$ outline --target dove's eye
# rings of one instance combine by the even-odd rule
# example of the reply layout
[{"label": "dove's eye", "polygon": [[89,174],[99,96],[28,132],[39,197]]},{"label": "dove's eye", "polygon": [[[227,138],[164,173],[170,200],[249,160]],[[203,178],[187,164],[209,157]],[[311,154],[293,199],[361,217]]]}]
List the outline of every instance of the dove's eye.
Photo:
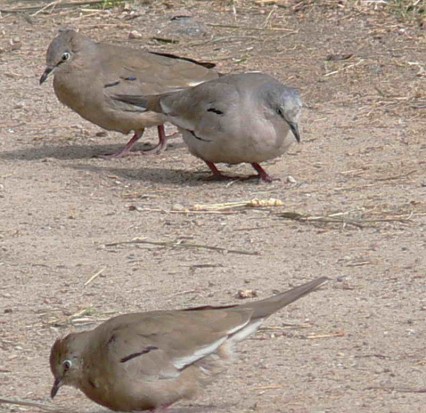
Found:
[{"label": "dove's eye", "polygon": [[276,107],[276,112],[280,117],[284,117],[282,109],[278,107],[277,109]]},{"label": "dove's eye", "polygon": [[65,61],[69,59],[70,57],[71,56],[69,52],[64,52],[62,56],[62,61]]},{"label": "dove's eye", "polygon": [[65,360],[63,363],[63,367],[65,372],[66,371],[70,369],[72,365],[72,364],[71,360]]}]

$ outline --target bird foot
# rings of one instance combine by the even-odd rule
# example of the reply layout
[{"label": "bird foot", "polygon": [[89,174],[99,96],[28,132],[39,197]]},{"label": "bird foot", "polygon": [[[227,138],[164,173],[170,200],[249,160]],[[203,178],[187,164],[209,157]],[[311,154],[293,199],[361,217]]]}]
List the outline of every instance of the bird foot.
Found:
[{"label": "bird foot", "polygon": [[214,163],[209,161],[205,161],[205,162],[213,174],[206,178],[207,181],[218,181],[238,179],[238,178],[231,177],[223,174],[220,172]]},{"label": "bird foot", "polygon": [[219,174],[213,174],[204,179],[207,181],[241,181],[256,180],[267,183],[271,183],[274,181],[278,181],[281,179],[279,178],[274,178],[268,175],[265,177],[261,176],[258,174],[246,176],[231,176],[222,174],[218,175]]},{"label": "bird foot", "polygon": [[128,150],[124,150],[124,149],[112,154],[108,154],[98,155],[95,157],[107,160],[116,159],[118,159],[130,156],[139,155],[139,151],[134,151],[132,152]]},{"label": "bird foot", "polygon": [[271,183],[275,180],[279,180],[279,178],[273,178],[257,163],[251,163],[252,167],[258,172],[258,175],[253,176],[259,178],[259,180],[269,183]]},{"label": "bird foot", "polygon": [[262,181],[269,183],[273,182],[275,180],[279,180],[279,178],[273,178],[269,175],[266,172],[258,163],[253,163],[251,164],[258,173],[257,175],[251,175],[247,177],[238,177],[228,176],[221,173],[213,162],[205,161],[212,173],[213,174],[206,179],[211,181],[224,180],[230,180],[241,181],[248,180],[256,178]]},{"label": "bird foot", "polygon": [[129,156],[150,155],[155,155],[165,151],[168,145],[168,139],[173,138],[179,135],[177,132],[167,136],[165,134],[163,125],[159,125],[158,128],[159,139],[159,143],[152,148],[145,150],[136,151],[132,151],[133,146],[135,145],[137,141],[141,138],[143,131],[136,132],[123,149],[115,153],[111,154],[100,155],[99,157],[103,159],[117,159]]},{"label": "bird foot", "polygon": [[239,178],[222,174],[213,174],[204,179],[207,181],[224,181],[235,180],[239,180]]},{"label": "bird foot", "polygon": [[160,141],[155,147],[151,148],[152,149],[138,151],[137,153],[141,155],[156,155],[161,153],[165,151],[168,145],[168,140],[167,142],[168,137],[166,137],[163,143]]},{"label": "bird foot", "polygon": [[97,157],[108,160],[114,159],[118,159],[130,156],[151,155],[155,155],[161,153],[166,149],[168,145],[167,140],[163,143],[158,143],[155,147],[145,150],[132,151],[126,147],[119,151],[115,153],[111,154],[106,154],[97,156]]},{"label": "bird foot", "polygon": [[239,179],[242,180],[246,180],[257,179],[260,181],[267,183],[271,183],[275,181],[280,181],[280,178],[274,178],[269,175],[263,176],[262,176],[259,174],[254,174],[256,175],[251,175],[247,177],[243,177]]}]

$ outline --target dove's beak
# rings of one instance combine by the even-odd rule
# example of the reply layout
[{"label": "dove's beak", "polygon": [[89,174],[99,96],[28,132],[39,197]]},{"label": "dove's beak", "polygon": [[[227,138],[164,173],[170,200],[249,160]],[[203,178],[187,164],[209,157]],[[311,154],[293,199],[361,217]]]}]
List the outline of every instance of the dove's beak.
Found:
[{"label": "dove's beak", "polygon": [[56,378],[53,385],[51,389],[50,395],[52,399],[55,397],[59,389],[62,385],[62,381],[61,378]]},{"label": "dove's beak", "polygon": [[295,122],[288,122],[289,125],[292,132],[298,143],[300,143],[301,140],[299,132],[298,124]]},{"label": "dove's beak", "polygon": [[52,72],[54,68],[48,67],[47,66],[39,81],[40,85],[44,83]]}]

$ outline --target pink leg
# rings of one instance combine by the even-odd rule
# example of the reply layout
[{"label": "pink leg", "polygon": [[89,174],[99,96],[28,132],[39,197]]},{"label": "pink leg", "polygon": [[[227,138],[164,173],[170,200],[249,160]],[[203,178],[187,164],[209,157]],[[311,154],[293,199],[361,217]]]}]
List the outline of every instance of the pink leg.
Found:
[{"label": "pink leg", "polygon": [[168,138],[165,133],[164,125],[158,125],[158,127],[159,143],[153,148],[148,150],[142,151],[140,152],[143,154],[158,154],[162,152],[167,148]]},{"label": "pink leg", "polygon": [[214,176],[218,177],[222,176],[222,174],[218,169],[214,163],[209,161],[205,161],[207,165],[210,169],[212,172]]},{"label": "pink leg", "polygon": [[100,156],[105,159],[109,159],[113,158],[116,159],[124,157],[129,155],[132,148],[141,137],[143,133],[143,128],[142,131],[137,131],[134,135],[125,146],[125,147],[116,153],[104,155]]},{"label": "pink leg", "polygon": [[274,180],[273,179],[270,175],[269,176],[266,172],[258,163],[251,163],[252,167],[258,172],[258,176],[262,181],[270,183]]},{"label": "pink leg", "polygon": [[154,148],[147,150],[143,150],[135,152],[131,152],[132,148],[141,137],[144,130],[136,132],[132,138],[128,142],[125,147],[116,153],[107,155],[103,155],[102,158],[108,159],[112,158],[116,159],[124,157],[131,155],[136,155],[140,154],[145,155],[154,154],[158,154],[164,151],[167,147],[168,138],[165,134],[164,125],[159,125],[158,128],[159,142]]},{"label": "pink leg", "polygon": [[261,180],[265,182],[271,183],[274,179],[269,175],[266,172],[258,163],[251,163],[252,167],[258,172],[258,175],[254,175],[247,177],[237,178],[239,177],[232,177],[222,174],[218,169],[214,163],[209,161],[205,161],[205,162],[212,172],[214,174],[208,179],[213,180],[244,180],[251,179],[257,176]]},{"label": "pink leg", "polygon": [[209,161],[205,161],[205,162],[211,171],[213,175],[212,175],[206,179],[211,180],[217,180],[236,179],[222,174],[218,169],[214,163]]}]

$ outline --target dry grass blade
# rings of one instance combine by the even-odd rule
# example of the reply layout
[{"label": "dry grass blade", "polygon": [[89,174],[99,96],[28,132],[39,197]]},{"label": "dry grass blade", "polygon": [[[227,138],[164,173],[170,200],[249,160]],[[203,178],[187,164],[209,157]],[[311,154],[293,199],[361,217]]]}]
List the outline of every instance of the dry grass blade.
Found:
[{"label": "dry grass blade", "polygon": [[324,77],[326,77],[337,74],[341,72],[347,71],[363,63],[364,61],[364,59],[360,59],[357,63],[351,64],[343,67],[337,70],[332,71],[325,74],[324,73]]},{"label": "dry grass blade", "polygon": [[34,17],[39,14],[47,10],[47,9],[51,9],[51,11],[53,11],[57,5],[61,3],[63,1],[61,0],[56,0],[49,3],[42,7],[32,14],[31,13],[31,17]]},{"label": "dry grass blade", "polygon": [[231,209],[240,208],[260,208],[269,207],[282,206],[285,204],[280,200],[272,198],[264,200],[258,199],[254,199],[246,201],[239,201],[223,203],[211,204],[195,204],[192,209],[196,211],[214,211]]},{"label": "dry grass blade", "polygon": [[[93,307],[86,307],[70,315],[65,315],[60,312],[57,314],[51,312],[45,313],[42,317],[42,323],[44,326],[63,327],[71,325],[76,326],[94,325],[92,324],[102,321],[104,321],[108,318],[102,317],[101,318],[99,313],[97,313]],[[101,314],[104,316],[106,314]]]},{"label": "dry grass blade", "polygon": [[412,212],[408,214],[385,216],[377,218],[352,217],[349,215],[355,211],[349,211],[347,212],[342,212],[321,216],[312,216],[295,212],[284,212],[277,215],[280,217],[297,221],[315,224],[339,224],[339,226],[353,226],[359,228],[363,228],[369,226],[374,226],[374,224],[388,222],[395,222],[406,223],[410,222],[415,214]]},{"label": "dry grass blade", "polygon": [[88,285],[100,275],[104,272],[106,268],[105,267],[101,269],[91,276],[84,284],[84,286],[86,286]]},{"label": "dry grass blade", "polygon": [[232,211],[247,208],[267,208],[271,207],[284,206],[284,204],[281,200],[273,198],[267,199],[255,199],[249,200],[237,201],[212,204],[195,204],[191,207],[186,207],[179,205],[175,205],[170,211],[162,208],[151,208],[132,206],[128,208],[131,210],[135,210],[141,212],[149,211],[150,212],[177,213],[190,214],[188,213],[197,214],[228,214],[236,213]]},{"label": "dry grass blade", "polygon": [[267,386],[262,386],[256,387],[253,389],[257,391],[261,391],[263,392],[267,390],[269,390],[280,389],[284,387],[281,385],[265,385]]},{"label": "dry grass blade", "polygon": [[274,332],[279,331],[284,331],[294,329],[303,329],[312,328],[312,324],[305,323],[295,324],[289,324],[287,323],[281,326],[270,326],[260,327],[258,331],[262,332],[263,331],[265,332],[270,331]]},{"label": "dry grass blade", "polygon": [[391,392],[410,393],[426,393],[426,388],[412,388],[404,387],[384,386],[370,386],[365,389],[366,390],[382,390]]},{"label": "dry grass blade", "polygon": [[145,244],[161,246],[175,248],[186,248],[203,249],[216,251],[225,253],[229,253],[245,255],[260,255],[260,253],[256,251],[250,251],[230,249],[222,247],[211,246],[202,244],[189,243],[184,240],[180,239],[171,241],[153,241],[147,240],[143,238],[134,238],[133,240],[113,243],[105,244],[105,247],[110,247],[123,245],[136,244]]},{"label": "dry grass blade", "polygon": [[317,334],[307,336],[308,339],[320,339],[338,337],[344,337],[346,333],[342,332],[335,332],[335,333]]},{"label": "dry grass blade", "polygon": [[232,211],[208,210],[203,210],[197,211],[186,208],[182,208],[178,207],[178,208],[173,207],[170,211],[163,208],[152,208],[132,206],[132,210],[139,212],[157,212],[169,214],[213,214],[213,215],[217,214],[228,215],[238,213],[236,212]]},{"label": "dry grass blade", "polygon": [[220,28],[233,29],[252,31],[263,31],[267,32],[270,31],[275,32],[280,31],[287,32],[296,33],[298,32],[293,29],[284,28],[276,27],[271,28],[261,27],[257,27],[241,26],[233,25],[221,24],[207,23],[207,26]]},{"label": "dry grass blade", "polygon": [[33,6],[19,7],[7,9],[0,9],[0,12],[13,14],[31,12],[35,12],[30,16],[35,16],[40,13],[47,12],[45,13],[51,12],[55,9],[59,9],[72,8],[81,6],[94,5],[102,5],[106,0],[89,0],[81,1],[83,0],[65,2],[64,0],[54,0],[43,6]]},{"label": "dry grass blade", "polygon": [[408,172],[403,174],[380,178],[376,178],[376,181],[384,181],[395,180],[407,177],[417,172],[417,170],[412,170]]},{"label": "dry grass blade", "polygon": [[300,213],[294,212],[285,212],[277,215],[280,217],[288,219],[302,222],[306,222],[316,224],[320,223],[329,224],[350,225],[359,228],[363,228],[364,226],[359,220],[351,219],[345,216],[335,216],[331,215],[319,216],[315,216],[305,215]]}]

